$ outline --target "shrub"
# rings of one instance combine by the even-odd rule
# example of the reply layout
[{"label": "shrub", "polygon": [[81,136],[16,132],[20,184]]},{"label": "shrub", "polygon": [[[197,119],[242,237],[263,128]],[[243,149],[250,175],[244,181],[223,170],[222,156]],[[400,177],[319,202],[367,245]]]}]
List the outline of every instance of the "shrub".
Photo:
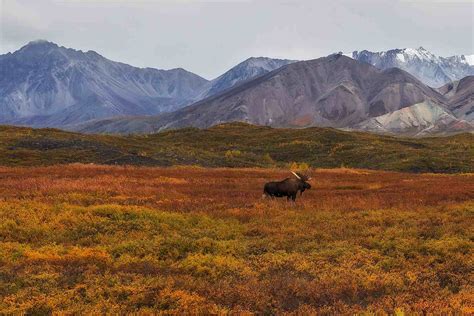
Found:
[{"label": "shrub", "polygon": [[227,150],[225,154],[226,159],[230,159],[241,156],[242,155],[241,151],[237,150]]},{"label": "shrub", "polygon": [[304,162],[299,162],[301,163],[295,162],[291,162],[288,164],[288,168],[293,171],[298,171],[305,172],[309,170],[310,169],[310,165]]}]

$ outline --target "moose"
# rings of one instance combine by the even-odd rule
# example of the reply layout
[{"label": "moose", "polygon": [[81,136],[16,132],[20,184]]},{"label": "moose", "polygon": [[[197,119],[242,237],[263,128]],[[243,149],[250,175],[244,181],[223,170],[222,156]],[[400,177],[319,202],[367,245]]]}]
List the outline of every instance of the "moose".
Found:
[{"label": "moose", "polygon": [[312,179],[305,175],[295,172],[291,171],[295,178],[287,178],[281,181],[277,182],[269,182],[264,185],[264,190],[263,197],[282,197],[286,196],[288,200],[293,199],[291,200],[295,202],[298,191],[300,191],[300,197],[304,191],[311,188],[311,185],[306,182]]}]

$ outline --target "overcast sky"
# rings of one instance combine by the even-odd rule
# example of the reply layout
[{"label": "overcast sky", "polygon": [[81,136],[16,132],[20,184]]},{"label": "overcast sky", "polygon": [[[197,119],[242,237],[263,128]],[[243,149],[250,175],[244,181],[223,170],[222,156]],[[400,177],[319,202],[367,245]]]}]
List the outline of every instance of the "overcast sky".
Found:
[{"label": "overcast sky", "polygon": [[34,39],[46,39],[63,46],[84,50],[94,50],[108,58],[141,67],[152,67],[165,69],[181,67],[210,79],[217,76],[239,62],[251,56],[264,56],[293,59],[312,59],[335,52],[367,49],[376,51],[398,48],[422,46],[438,55],[473,54],[474,22],[474,0],[440,1],[434,0],[412,1],[379,0],[325,1],[310,0],[306,1],[224,0],[192,1],[124,1],[71,0],[55,1],[33,0],[0,0],[0,53],[14,51]]}]

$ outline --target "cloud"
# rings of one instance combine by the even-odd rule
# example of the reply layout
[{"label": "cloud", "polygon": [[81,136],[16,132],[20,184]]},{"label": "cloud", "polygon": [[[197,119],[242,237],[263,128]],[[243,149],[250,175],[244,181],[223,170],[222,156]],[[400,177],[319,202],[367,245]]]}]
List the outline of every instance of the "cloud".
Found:
[{"label": "cloud", "polygon": [[0,52],[15,50],[31,40],[41,38],[50,40],[64,46],[85,50],[94,50],[108,58],[143,67],[169,68],[182,67],[209,78],[215,77],[237,63],[251,56],[265,56],[296,59],[306,59],[315,58],[338,51],[348,51],[364,49],[383,50],[394,48],[423,46],[437,54],[446,55],[473,53],[473,4],[468,2],[446,3],[442,2],[377,0],[341,1],[267,1],[263,0],[179,1],[95,1],[1,0]]},{"label": "cloud", "polygon": [[12,48],[17,49],[19,45],[21,45],[28,41],[37,37],[41,34],[47,35],[47,20],[41,18],[39,12],[19,1],[9,1],[3,0],[0,3],[0,49],[4,51],[8,50]]}]

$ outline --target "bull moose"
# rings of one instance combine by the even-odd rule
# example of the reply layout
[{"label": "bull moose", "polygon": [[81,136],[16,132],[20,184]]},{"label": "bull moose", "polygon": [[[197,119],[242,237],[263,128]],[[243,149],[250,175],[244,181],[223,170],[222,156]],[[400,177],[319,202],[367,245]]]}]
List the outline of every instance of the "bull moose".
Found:
[{"label": "bull moose", "polygon": [[287,178],[281,181],[277,182],[269,182],[264,185],[264,192],[263,197],[282,197],[286,196],[288,200],[292,199],[295,202],[298,191],[300,191],[300,197],[304,191],[311,188],[311,185],[306,182],[312,179],[305,175],[299,173],[291,172],[296,178]]}]

